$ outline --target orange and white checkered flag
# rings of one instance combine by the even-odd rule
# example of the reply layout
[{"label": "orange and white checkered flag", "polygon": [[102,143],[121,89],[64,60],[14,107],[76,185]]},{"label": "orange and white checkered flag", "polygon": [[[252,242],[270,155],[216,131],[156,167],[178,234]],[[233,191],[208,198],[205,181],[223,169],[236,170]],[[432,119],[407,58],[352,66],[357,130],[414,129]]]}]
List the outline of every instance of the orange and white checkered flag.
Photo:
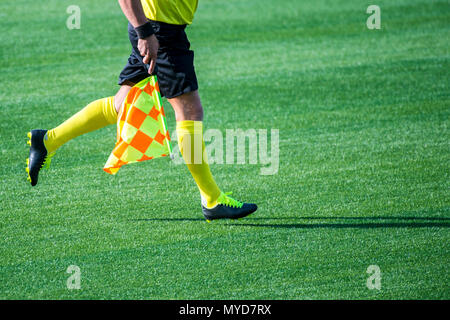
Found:
[{"label": "orange and white checkered flag", "polygon": [[148,160],[159,157],[167,156],[172,153],[169,134],[166,122],[156,75],[143,80],[132,87],[124,101],[120,114],[118,115],[117,130],[117,142],[104,167],[103,170],[111,174],[116,174],[122,165],[130,163]]}]

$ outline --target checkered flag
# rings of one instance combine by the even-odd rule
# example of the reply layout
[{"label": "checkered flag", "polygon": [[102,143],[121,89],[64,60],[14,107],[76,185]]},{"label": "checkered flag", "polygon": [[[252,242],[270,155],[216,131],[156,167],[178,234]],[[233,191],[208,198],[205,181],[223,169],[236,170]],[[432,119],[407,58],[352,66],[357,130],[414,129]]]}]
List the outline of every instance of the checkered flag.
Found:
[{"label": "checkered flag", "polygon": [[172,153],[169,134],[166,122],[156,75],[143,80],[134,86],[129,92],[123,104],[120,114],[118,115],[117,130],[117,142],[104,167],[103,170],[111,174],[116,174],[121,166],[130,163],[139,162],[169,155]]}]

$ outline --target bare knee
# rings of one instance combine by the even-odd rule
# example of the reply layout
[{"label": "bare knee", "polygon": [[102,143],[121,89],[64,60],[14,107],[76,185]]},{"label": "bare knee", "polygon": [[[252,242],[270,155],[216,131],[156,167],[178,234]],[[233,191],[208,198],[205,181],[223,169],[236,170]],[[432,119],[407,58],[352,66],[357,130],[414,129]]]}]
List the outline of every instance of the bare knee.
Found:
[{"label": "bare knee", "polygon": [[123,102],[131,88],[132,88],[134,84],[128,81],[125,81],[121,86],[114,97],[114,105],[117,112],[118,113],[119,113],[122,106]]},{"label": "bare knee", "polygon": [[202,121],[203,119],[203,110],[198,92],[197,90],[192,92],[186,93],[177,97],[169,99],[168,100],[172,106],[175,112],[176,121],[193,120]]}]

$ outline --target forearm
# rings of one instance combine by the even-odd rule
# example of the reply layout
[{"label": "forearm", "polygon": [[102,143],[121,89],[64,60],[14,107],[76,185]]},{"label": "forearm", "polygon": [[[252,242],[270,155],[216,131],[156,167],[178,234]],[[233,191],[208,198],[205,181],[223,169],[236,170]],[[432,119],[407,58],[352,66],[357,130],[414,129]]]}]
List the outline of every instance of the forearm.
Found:
[{"label": "forearm", "polygon": [[134,28],[139,39],[137,45],[140,54],[143,58],[143,64],[149,64],[148,73],[152,74],[156,65],[157,53],[159,48],[159,44],[150,20],[146,17],[140,0],[118,0],[120,7],[130,23]]},{"label": "forearm", "polygon": [[118,0],[119,4],[124,14],[127,18],[128,20],[134,28],[141,26],[147,22],[148,20],[144,13],[141,2],[140,0]]}]

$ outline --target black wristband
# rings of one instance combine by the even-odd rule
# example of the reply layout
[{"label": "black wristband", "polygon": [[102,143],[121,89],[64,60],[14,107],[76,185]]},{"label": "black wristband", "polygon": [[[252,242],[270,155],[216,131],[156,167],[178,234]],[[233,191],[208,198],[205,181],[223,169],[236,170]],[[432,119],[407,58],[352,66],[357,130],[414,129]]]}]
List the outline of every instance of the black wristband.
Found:
[{"label": "black wristband", "polygon": [[150,21],[149,21],[144,24],[135,28],[135,30],[137,34],[140,39],[144,39],[154,34],[155,32]]}]

